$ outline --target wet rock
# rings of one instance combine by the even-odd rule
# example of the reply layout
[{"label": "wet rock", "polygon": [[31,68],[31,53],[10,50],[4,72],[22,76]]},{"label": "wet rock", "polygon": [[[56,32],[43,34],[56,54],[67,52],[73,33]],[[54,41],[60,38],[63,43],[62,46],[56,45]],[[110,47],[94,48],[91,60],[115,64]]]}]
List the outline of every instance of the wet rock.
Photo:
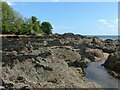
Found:
[{"label": "wet rock", "polygon": [[108,73],[112,75],[114,77],[120,79],[120,74],[119,74],[114,71],[108,71]]}]

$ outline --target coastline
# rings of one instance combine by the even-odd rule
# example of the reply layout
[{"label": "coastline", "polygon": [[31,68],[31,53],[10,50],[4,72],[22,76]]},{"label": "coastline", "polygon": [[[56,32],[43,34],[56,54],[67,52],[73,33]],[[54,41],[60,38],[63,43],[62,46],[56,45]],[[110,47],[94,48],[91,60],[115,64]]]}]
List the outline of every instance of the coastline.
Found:
[{"label": "coastline", "polygon": [[[2,77],[3,81],[7,84],[6,80],[9,81],[10,77],[16,77],[12,79],[12,83],[14,88],[18,87],[18,83],[14,83],[17,81],[17,82],[21,82],[22,88],[26,85],[30,88],[34,87],[35,86],[35,88],[44,87],[48,87],[46,88],[53,87],[63,87],[70,88],[68,87],[81,88],[102,88],[101,86],[96,83],[96,85],[93,81],[89,82],[85,76],[83,69],[86,67],[89,62],[92,62],[99,61],[107,59],[108,55],[107,52],[103,52],[102,48],[105,47],[105,42],[102,41],[98,38],[89,38],[84,36],[71,34],[65,34],[61,35],[55,35],[38,37],[26,36],[28,37],[20,36],[16,37],[16,35],[14,39],[14,35],[10,36],[12,39],[6,36],[2,36],[3,42],[2,40],[3,47],[3,51],[2,53],[4,57],[3,60],[3,70],[7,70],[8,68],[9,75],[7,72],[3,73],[4,77]],[[26,77],[26,69],[30,71],[28,75]],[[35,83],[34,85],[32,80],[36,81],[34,82],[41,84],[37,86]],[[23,75],[22,77],[16,74],[15,73],[20,73]],[[17,78],[22,78],[23,82],[22,84],[21,80],[17,80]],[[15,74],[14,75],[10,74],[11,71]],[[32,71],[30,67],[34,67],[32,69],[35,71]],[[38,79],[34,78],[34,73],[35,75]],[[86,82],[87,86],[83,86]],[[53,75],[51,76],[49,78],[49,75]],[[30,77],[32,79],[29,81]],[[27,68],[25,67],[30,66]],[[45,78],[44,79],[44,80],[41,79]],[[87,48],[87,53],[86,51]],[[24,69],[19,69],[22,68]],[[43,81],[38,81],[41,80]]]}]

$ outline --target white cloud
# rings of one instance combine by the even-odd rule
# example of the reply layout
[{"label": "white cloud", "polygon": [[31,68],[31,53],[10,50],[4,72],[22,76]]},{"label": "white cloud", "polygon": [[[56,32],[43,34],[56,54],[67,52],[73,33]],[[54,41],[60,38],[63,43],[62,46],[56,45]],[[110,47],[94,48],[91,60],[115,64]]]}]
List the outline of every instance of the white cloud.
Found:
[{"label": "white cloud", "polygon": [[105,19],[101,19],[97,21],[99,22],[99,24],[106,27],[112,28],[116,28],[118,25],[118,19],[116,19],[109,21]]},{"label": "white cloud", "polygon": [[107,32],[108,33],[116,33],[117,35],[118,31],[118,19],[109,20],[105,19],[100,19],[99,21],[98,19],[99,25],[99,29]]},{"label": "white cloud", "polygon": [[110,23],[106,22],[108,21],[104,19],[101,19],[97,21],[99,22],[106,25]]}]

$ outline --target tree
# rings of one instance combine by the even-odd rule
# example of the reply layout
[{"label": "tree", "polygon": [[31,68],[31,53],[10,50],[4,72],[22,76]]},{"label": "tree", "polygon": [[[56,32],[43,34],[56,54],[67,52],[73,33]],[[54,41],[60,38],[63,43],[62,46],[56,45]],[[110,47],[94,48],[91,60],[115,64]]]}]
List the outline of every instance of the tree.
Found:
[{"label": "tree", "polygon": [[30,17],[32,18],[32,23],[33,23],[37,22],[37,18],[34,16]]},{"label": "tree", "polygon": [[23,19],[21,15],[17,12],[12,9],[6,2],[2,2],[2,13],[0,11],[0,16],[2,15],[2,17],[0,17],[0,21],[1,19],[2,21],[2,23],[0,23],[1,27],[0,25],[0,31],[1,29],[2,33],[7,34],[44,34],[42,33],[50,34],[52,33],[52,29],[53,29],[51,24],[48,22],[43,22],[41,25],[40,22],[36,16],[33,16],[29,19]]},{"label": "tree", "polygon": [[14,12],[6,2],[2,2],[2,32],[5,33],[10,33],[12,29],[13,24],[12,26],[13,23],[14,25]]},{"label": "tree", "polygon": [[24,34],[24,28],[23,27],[24,23],[23,19],[19,18],[20,19],[17,19],[14,25],[14,27],[18,28],[17,29],[17,32],[16,33],[14,32],[16,34]]},{"label": "tree", "polygon": [[29,26],[31,30],[30,29],[31,34],[43,34],[43,32],[40,26],[40,21],[38,21],[38,19],[34,16],[32,16],[28,21]]},{"label": "tree", "polygon": [[53,29],[52,25],[48,22],[42,22],[41,27],[43,32],[47,34],[52,34],[52,29]]},{"label": "tree", "polygon": [[24,20],[23,20],[21,15],[17,12],[12,9],[6,2],[2,2],[2,33],[9,34],[22,34],[24,32],[23,29]]}]

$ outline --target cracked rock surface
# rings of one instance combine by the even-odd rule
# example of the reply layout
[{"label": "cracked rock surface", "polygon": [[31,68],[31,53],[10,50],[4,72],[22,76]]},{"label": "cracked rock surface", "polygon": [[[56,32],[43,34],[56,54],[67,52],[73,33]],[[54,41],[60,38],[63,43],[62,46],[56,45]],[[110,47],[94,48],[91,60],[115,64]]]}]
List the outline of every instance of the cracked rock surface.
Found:
[{"label": "cracked rock surface", "polygon": [[[89,81],[85,76],[83,68],[87,67],[87,64],[93,61],[97,61],[98,58],[99,60],[104,57],[104,53],[112,52],[113,54],[114,50],[110,50],[106,49],[109,45],[107,41],[105,42],[99,39],[95,38],[88,38],[84,36],[78,35],[68,34],[64,34],[62,35],[58,35],[39,37],[32,36],[24,37],[2,37],[2,66],[1,71],[2,69],[2,75],[0,78],[3,85],[0,85],[3,87],[7,89],[14,89],[18,88],[21,89],[42,88],[101,88],[101,86],[94,82]],[[115,47],[114,44],[113,47]]]}]

